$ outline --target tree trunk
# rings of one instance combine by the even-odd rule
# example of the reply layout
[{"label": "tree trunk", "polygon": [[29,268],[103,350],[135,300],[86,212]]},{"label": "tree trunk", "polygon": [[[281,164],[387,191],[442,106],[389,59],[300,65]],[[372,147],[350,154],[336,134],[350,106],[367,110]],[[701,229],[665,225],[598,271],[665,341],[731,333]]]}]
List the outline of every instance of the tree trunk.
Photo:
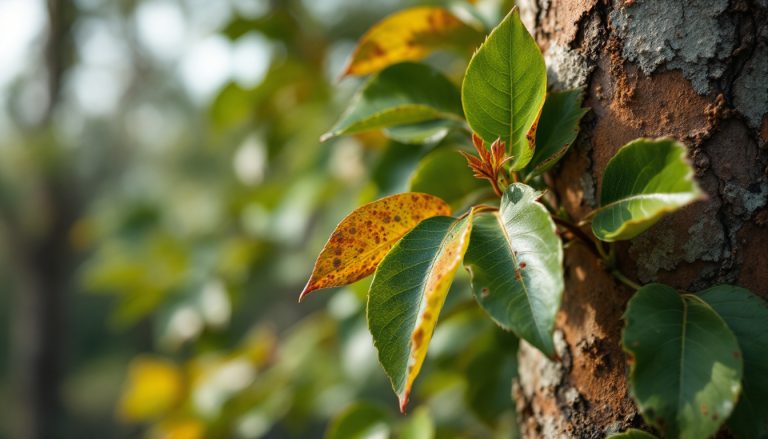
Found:
[{"label": "tree trunk", "polygon": [[[733,283],[766,297],[768,218],[768,0],[624,0],[519,0],[523,19],[540,44],[547,60],[550,86],[557,89],[585,86],[585,104],[593,109],[583,120],[581,134],[560,167],[553,172],[557,195],[574,218],[581,219],[596,206],[604,167],[620,146],[637,137],[671,136],[687,144],[699,183],[709,198],[667,217],[640,237],[616,246],[620,269],[642,283],[663,282],[683,290],[696,291],[720,283]],[[645,427],[627,391],[625,357],[621,349],[622,311],[634,291],[616,282],[585,249],[575,245],[566,251],[566,289],[555,335],[560,360],[551,362],[525,343],[520,352],[520,379],[515,391],[523,438],[597,438],[631,427]]]}]

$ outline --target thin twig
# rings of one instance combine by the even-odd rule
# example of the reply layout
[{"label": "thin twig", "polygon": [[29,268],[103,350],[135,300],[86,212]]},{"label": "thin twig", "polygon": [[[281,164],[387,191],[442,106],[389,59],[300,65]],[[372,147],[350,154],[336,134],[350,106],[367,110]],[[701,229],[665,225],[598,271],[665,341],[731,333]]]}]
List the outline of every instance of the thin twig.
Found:
[{"label": "thin twig", "polygon": [[642,286],[625,276],[622,272],[617,269],[611,270],[610,274],[620,282],[625,285],[635,290],[639,290]]},{"label": "thin twig", "polygon": [[599,258],[603,259],[602,253],[598,248],[596,243],[582,230],[575,225],[568,221],[563,219],[556,216],[552,216],[553,221],[558,225],[565,229],[569,232],[576,238],[583,242],[592,253]]}]

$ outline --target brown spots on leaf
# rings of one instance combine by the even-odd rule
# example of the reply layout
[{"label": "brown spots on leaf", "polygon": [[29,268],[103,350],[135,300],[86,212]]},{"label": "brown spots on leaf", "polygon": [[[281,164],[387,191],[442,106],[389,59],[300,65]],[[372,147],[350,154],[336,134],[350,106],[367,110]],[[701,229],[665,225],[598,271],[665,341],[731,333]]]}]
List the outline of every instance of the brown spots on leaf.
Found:
[{"label": "brown spots on leaf", "polygon": [[413,346],[413,350],[419,350],[424,340],[424,329],[420,327],[421,328],[417,328],[412,337]]},{"label": "brown spots on leaf", "polygon": [[484,298],[488,297],[489,295],[489,289],[484,287],[484,288],[481,289],[481,297]]},{"label": "brown spots on leaf", "polygon": [[521,269],[525,269],[527,265],[525,262],[520,262],[519,267]]},{"label": "brown spots on leaf", "polygon": [[734,351],[732,354],[735,359],[740,360],[742,357],[742,355],[740,351]]},{"label": "brown spots on leaf", "polygon": [[393,219],[394,219],[395,222],[399,222],[401,221],[401,217],[399,215],[395,215]]},{"label": "brown spots on leaf", "polygon": [[[302,297],[313,290],[350,284],[373,273],[381,260],[396,242],[420,222],[411,219],[411,214],[424,218],[450,214],[450,207],[439,198],[429,195],[407,193],[390,196],[360,207],[343,219],[333,232],[317,260],[310,280],[302,293]],[[394,217],[399,217],[400,221],[390,221]]]}]

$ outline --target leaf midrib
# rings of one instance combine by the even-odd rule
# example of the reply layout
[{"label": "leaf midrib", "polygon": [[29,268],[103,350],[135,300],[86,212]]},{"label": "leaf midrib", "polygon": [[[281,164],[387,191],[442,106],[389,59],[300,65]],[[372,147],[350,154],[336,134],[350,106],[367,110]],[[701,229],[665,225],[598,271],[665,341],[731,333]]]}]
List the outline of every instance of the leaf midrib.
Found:
[{"label": "leaf midrib", "polygon": [[[531,313],[531,317],[534,323],[537,335],[542,343],[545,339],[541,333],[540,324],[536,317],[536,314],[532,306],[530,294],[521,272],[520,274],[521,280],[519,282],[526,297],[526,303]],[[506,241],[510,250],[510,255],[515,265],[514,267],[516,275],[519,271],[519,262],[515,254],[515,253],[511,238],[508,233],[505,225],[502,220],[500,213],[496,212],[494,215],[500,227],[502,234]]]}]

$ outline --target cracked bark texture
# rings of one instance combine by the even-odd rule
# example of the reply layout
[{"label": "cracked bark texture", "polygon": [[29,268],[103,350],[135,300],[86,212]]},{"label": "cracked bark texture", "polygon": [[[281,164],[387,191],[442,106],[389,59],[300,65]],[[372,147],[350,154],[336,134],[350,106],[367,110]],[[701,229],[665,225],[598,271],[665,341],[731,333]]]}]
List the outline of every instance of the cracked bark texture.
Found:
[{"label": "cracked bark texture", "polygon": [[[692,292],[721,283],[735,283],[768,298],[768,258],[765,250],[768,240],[768,0],[623,0],[519,0],[523,20],[540,45],[547,61],[550,88],[584,87],[591,112],[583,119],[581,132],[573,148],[553,174],[557,194],[574,218],[581,218],[594,208],[604,167],[620,146],[637,137],[671,136],[686,143],[700,184],[709,197],[666,218],[640,237],[617,246],[620,269],[642,283],[658,281]],[[633,426],[653,431],[645,426],[627,392],[625,358],[620,346],[621,317],[632,291],[614,281],[587,250],[575,245],[566,251],[566,290],[555,333],[559,359],[552,363],[524,342],[520,352],[520,378],[514,389],[523,438],[598,438]]]}]

